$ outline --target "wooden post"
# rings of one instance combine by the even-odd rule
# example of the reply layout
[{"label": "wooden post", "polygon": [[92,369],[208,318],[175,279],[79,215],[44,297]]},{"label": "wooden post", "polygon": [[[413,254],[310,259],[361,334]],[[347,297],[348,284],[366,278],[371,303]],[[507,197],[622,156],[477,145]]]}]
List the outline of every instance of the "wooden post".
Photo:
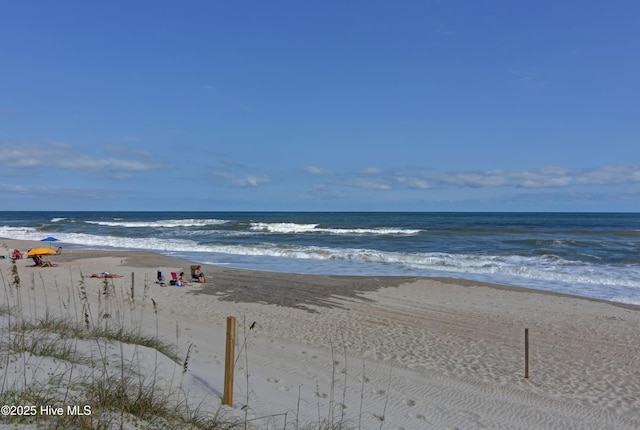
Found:
[{"label": "wooden post", "polygon": [[135,276],[135,272],[131,272],[131,299],[134,299],[134,286]]},{"label": "wooden post", "polygon": [[525,379],[529,379],[529,329],[525,327]]},{"label": "wooden post", "polygon": [[222,403],[231,407],[233,406],[233,396],[234,374],[235,348],[236,326],[236,321],[235,317],[229,316],[227,320],[226,347],[224,389]]}]

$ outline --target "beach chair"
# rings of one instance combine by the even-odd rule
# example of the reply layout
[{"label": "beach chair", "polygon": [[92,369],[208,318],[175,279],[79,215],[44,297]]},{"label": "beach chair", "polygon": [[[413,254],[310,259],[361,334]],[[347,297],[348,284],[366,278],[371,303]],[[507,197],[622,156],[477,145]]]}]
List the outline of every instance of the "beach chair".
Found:
[{"label": "beach chair", "polygon": [[172,279],[170,281],[170,285],[176,285],[178,281],[177,272],[170,272],[171,274]]},{"label": "beach chair", "polygon": [[55,267],[56,265],[51,262],[52,261],[46,260],[45,260],[41,257],[37,255],[30,257],[33,259],[34,263],[34,267],[46,268],[47,267]]},{"label": "beach chair", "polygon": [[158,270],[157,273],[157,279],[156,283],[160,285],[162,287],[166,286],[164,281],[164,277],[161,271]]},{"label": "beach chair", "polygon": [[191,281],[194,281],[200,283],[204,283],[206,282],[204,273],[202,272],[201,267],[200,265],[192,265],[191,268]]}]

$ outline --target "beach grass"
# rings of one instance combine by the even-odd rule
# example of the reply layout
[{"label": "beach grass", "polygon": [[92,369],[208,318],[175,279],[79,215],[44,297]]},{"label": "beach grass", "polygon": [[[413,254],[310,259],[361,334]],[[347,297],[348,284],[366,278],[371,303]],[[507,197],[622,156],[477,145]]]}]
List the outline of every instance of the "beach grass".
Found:
[{"label": "beach grass", "polygon": [[[43,282],[38,282],[38,275],[29,276],[26,286],[14,261],[7,281],[3,275],[4,303],[0,304],[1,368],[0,401],[3,405],[16,405],[17,410],[3,416],[0,421],[17,427],[97,429],[246,429],[276,428],[270,418],[284,417],[283,429],[306,430],[345,430],[357,428],[346,420],[343,411],[336,413],[335,386],[330,387],[332,401],[326,414],[319,411],[317,422],[300,422],[298,418],[287,421],[288,412],[257,418],[249,418],[251,400],[249,393],[242,408],[245,419],[231,416],[223,406],[213,409],[202,404],[202,400],[191,401],[182,385],[182,379],[188,370],[192,344],[181,355],[178,350],[180,331],[177,326],[175,344],[160,337],[157,322],[159,311],[154,300],[148,296],[148,285],[142,285],[142,295],[136,299],[133,284],[131,290],[117,289],[111,279],[105,279],[97,292],[90,292],[81,274],[76,286],[57,286],[56,293],[47,292]],[[252,327],[243,321],[243,337],[236,361],[242,360],[249,392],[249,339]],[[146,333],[141,322],[146,312],[154,312],[156,320],[156,333]],[[172,372],[160,371],[160,362],[166,370],[167,362],[172,364]],[[89,299],[89,294],[97,294],[97,309]],[[49,299],[58,304],[56,312],[49,304]],[[148,365],[148,355],[154,355],[153,366]]]},{"label": "beach grass", "polygon": [[[176,347],[155,334],[144,333],[137,322],[142,314],[136,311],[141,302],[150,299],[143,295],[137,303],[117,293],[112,283],[104,282],[98,308],[93,310],[87,298],[87,289],[82,280],[73,291],[79,299],[75,300],[69,295],[47,296],[36,290],[38,283],[35,276],[30,285],[23,285],[15,263],[11,267],[9,282],[4,282],[4,302],[0,307],[0,316],[2,320],[0,349],[2,353],[0,365],[3,370],[0,391],[0,402],[4,405],[16,405],[16,410],[2,417],[3,422],[17,426],[37,424],[38,428],[110,429],[114,428],[201,429],[228,429],[241,427],[239,421],[226,415],[222,407],[214,411],[206,411],[199,405],[192,405],[180,387],[180,383],[170,378],[179,378],[188,368],[188,354],[182,359],[176,351]],[[140,351],[157,356],[160,361],[173,363],[183,371],[176,372],[169,378],[136,359]],[[61,301],[69,314],[63,315],[57,314],[45,303],[32,306],[36,293],[40,299]],[[41,410],[45,406],[51,410]]]}]

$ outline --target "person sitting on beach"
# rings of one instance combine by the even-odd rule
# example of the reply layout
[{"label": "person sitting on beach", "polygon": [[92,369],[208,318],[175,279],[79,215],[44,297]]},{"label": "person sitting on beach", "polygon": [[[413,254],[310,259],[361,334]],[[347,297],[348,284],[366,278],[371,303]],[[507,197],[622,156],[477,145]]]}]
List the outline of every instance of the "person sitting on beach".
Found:
[{"label": "person sitting on beach", "polygon": [[180,272],[179,277],[178,275],[177,284],[175,285],[181,286],[188,285],[187,281],[186,280],[184,272]]},{"label": "person sitting on beach", "polygon": [[92,278],[120,278],[124,276],[116,274],[111,274],[108,272],[103,272],[99,274],[93,274],[89,277]]},{"label": "person sitting on beach", "polygon": [[50,260],[44,259],[40,256],[39,255],[35,255],[31,257],[33,259],[34,263],[34,267],[54,267],[54,265]]},{"label": "person sitting on beach", "polygon": [[15,249],[11,252],[11,258],[15,263],[15,260],[24,258],[23,257],[23,255],[19,250]]},{"label": "person sitting on beach", "polygon": [[56,253],[57,255],[61,254],[63,248],[61,246],[57,248]]},{"label": "person sitting on beach", "polygon": [[199,264],[195,269],[193,275],[196,279],[197,278],[199,283],[204,283],[206,282],[204,273],[202,272],[201,267]]}]

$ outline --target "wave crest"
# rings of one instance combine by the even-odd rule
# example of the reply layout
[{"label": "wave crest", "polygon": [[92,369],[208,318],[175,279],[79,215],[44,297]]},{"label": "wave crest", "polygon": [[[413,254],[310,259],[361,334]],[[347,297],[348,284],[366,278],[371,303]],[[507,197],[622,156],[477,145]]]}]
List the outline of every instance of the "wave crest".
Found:
[{"label": "wave crest", "polygon": [[318,233],[342,235],[414,235],[419,233],[423,230],[417,229],[413,229],[391,228],[387,227],[383,228],[355,229],[339,228],[322,228],[317,224],[278,223],[253,222],[251,225],[251,230],[273,233],[288,234],[311,233]]},{"label": "wave crest", "polygon": [[230,221],[215,219],[179,219],[177,220],[140,221],[85,221],[86,223],[111,227],[143,228],[165,228],[188,227],[219,225],[227,223]]}]

